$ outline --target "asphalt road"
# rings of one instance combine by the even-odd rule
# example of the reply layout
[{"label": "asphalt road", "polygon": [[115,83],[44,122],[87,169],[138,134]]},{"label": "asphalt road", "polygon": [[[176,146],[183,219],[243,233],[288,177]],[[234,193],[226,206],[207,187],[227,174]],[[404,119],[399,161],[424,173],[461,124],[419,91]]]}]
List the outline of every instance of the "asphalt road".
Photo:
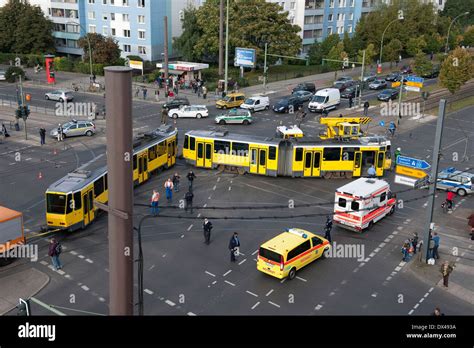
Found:
[{"label": "asphalt road", "polygon": [[[169,315],[244,314],[266,315],[283,314],[338,314],[428,315],[437,306],[441,306],[446,314],[471,314],[473,307],[440,289],[419,280],[401,262],[400,248],[404,240],[423,227],[426,198],[407,203],[392,216],[384,219],[369,232],[360,235],[337,228],[333,228],[333,241],[342,244],[355,244],[365,248],[363,258],[331,258],[317,261],[299,272],[295,280],[282,282],[257,272],[255,264],[255,252],[260,244],[289,227],[298,227],[322,234],[326,214],[332,211],[331,206],[274,210],[259,210],[260,205],[281,205],[293,200],[296,204],[329,202],[333,200],[335,189],[348,181],[342,180],[271,178],[256,176],[238,176],[205,170],[195,170],[197,177],[195,191],[195,205],[220,206],[245,206],[253,209],[226,211],[201,210],[191,214],[164,208],[162,212],[177,218],[158,217],[146,222],[142,231],[145,260],[145,313]],[[103,132],[91,138],[66,139],[65,145],[50,143],[44,148],[31,146],[19,151],[20,146],[0,145],[0,176],[3,182],[0,200],[12,208],[25,212],[27,227],[33,229],[44,222],[44,192],[49,185],[67,173],[105,151]],[[53,272],[46,254],[47,239],[39,240],[42,260],[33,266],[51,276],[51,283],[36,296],[44,302],[71,309],[106,314],[108,297],[107,218],[103,216],[85,231],[57,234],[66,248],[62,258],[65,273]],[[474,135],[471,107],[450,116],[446,122],[443,140],[444,155],[440,165],[473,168],[473,159],[460,163],[451,162],[453,152],[472,154],[472,143],[465,144],[461,140]],[[397,134],[392,143],[409,155],[430,160],[435,123],[427,122],[404,134]],[[227,126],[235,132],[273,136],[276,125],[293,123],[293,115],[256,112],[254,124],[247,126]],[[158,107],[152,103],[134,102],[134,126],[136,132],[152,129],[160,124]],[[189,167],[180,161],[173,169],[159,174],[135,191],[135,203],[147,203],[153,188],[161,189],[165,179],[177,170],[183,178]],[[441,226],[465,226],[464,217],[455,213],[449,216],[442,215],[439,205],[444,196],[440,193],[435,210],[435,222]],[[212,129],[215,125],[210,117],[206,119],[178,119],[177,124],[181,134],[190,129]],[[239,232],[243,254],[235,264],[230,263],[227,244],[234,230]],[[204,245],[201,224],[205,216],[210,218],[214,225],[210,246]],[[307,119],[301,128],[307,133],[317,133],[319,128],[315,120]],[[425,191],[410,191],[398,197],[407,200],[425,195]],[[474,205],[471,196],[463,204],[463,209],[472,210]],[[137,207],[135,222],[146,212],[146,208]],[[315,214],[322,216],[296,219],[290,215]],[[473,260],[473,252],[464,247],[469,253],[464,258]],[[407,188],[394,184],[392,190],[399,191]],[[42,309],[35,308],[35,314],[49,314]],[[181,199],[185,192],[179,192],[173,200]],[[21,161],[15,161],[16,152],[21,152]],[[210,106],[211,116],[218,112]],[[272,102],[281,95],[271,95]],[[83,98],[90,102],[93,98],[88,95]],[[391,173],[387,178],[391,183],[394,177]],[[79,313],[64,309],[67,314]]]}]

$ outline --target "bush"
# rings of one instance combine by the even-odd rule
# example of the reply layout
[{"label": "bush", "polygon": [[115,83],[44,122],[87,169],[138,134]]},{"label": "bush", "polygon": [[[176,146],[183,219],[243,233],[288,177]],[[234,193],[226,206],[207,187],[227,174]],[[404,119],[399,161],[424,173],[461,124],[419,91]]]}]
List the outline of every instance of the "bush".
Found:
[{"label": "bush", "polygon": [[24,80],[25,76],[25,74],[24,70],[19,67],[15,67],[13,66],[8,68],[5,74],[6,81],[12,83],[16,82],[17,77],[21,75],[21,76]]},{"label": "bush", "polygon": [[236,81],[238,85],[240,88],[244,87],[248,87],[249,86],[249,82],[248,79],[244,78],[240,78],[240,77],[236,79]]},{"label": "bush", "polygon": [[62,71],[73,72],[75,68],[75,66],[74,61],[65,57],[56,57],[54,60],[54,66],[56,71]]},{"label": "bush", "polygon": [[[80,61],[75,64],[75,72],[76,72],[89,75],[90,73],[90,64],[85,62]],[[103,76],[104,74],[104,69],[105,65],[103,64],[93,64],[92,67],[93,74],[97,75],[98,76]]]}]

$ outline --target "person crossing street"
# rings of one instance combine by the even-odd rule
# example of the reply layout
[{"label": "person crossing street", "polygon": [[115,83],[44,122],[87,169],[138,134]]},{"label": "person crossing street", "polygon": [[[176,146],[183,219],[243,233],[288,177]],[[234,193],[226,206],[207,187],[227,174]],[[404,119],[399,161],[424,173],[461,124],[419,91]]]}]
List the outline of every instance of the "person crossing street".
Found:
[{"label": "person crossing street", "polygon": [[40,137],[40,143],[41,145],[45,145],[46,129],[42,127],[42,129],[41,127],[39,131]]},{"label": "person crossing street", "polygon": [[331,235],[332,225],[333,227],[333,222],[330,216],[329,215],[326,217],[325,234],[324,238],[328,240],[330,244],[331,243],[332,243]]},{"label": "person crossing street", "polygon": [[230,249],[231,262],[236,262],[236,257],[239,253],[240,243],[240,241],[238,237],[238,233],[236,232],[234,232],[234,233],[230,240],[228,248]]},{"label": "person crossing street", "polygon": [[189,208],[190,210],[191,215],[193,212],[193,199],[194,195],[192,192],[192,190],[189,190],[185,195],[185,202],[186,200],[185,211],[187,212]]},{"label": "person crossing street", "polygon": [[170,203],[172,202],[173,184],[173,183],[171,180],[171,178],[168,178],[164,185],[166,197],[167,198],[167,202]]},{"label": "person crossing street", "polygon": [[179,192],[179,188],[180,178],[181,178],[179,174],[176,172],[173,176],[172,182],[173,182],[175,192]]},{"label": "person crossing street", "polygon": [[192,170],[187,174],[187,177],[189,186],[189,190],[192,191],[193,187],[193,182],[196,177],[196,176]]},{"label": "person crossing street", "polygon": [[203,228],[204,236],[205,240],[204,243],[208,245],[210,244],[211,231],[213,227],[212,223],[206,218],[204,219]]},{"label": "person crossing street", "polygon": [[155,190],[153,190],[153,192],[151,200],[151,214],[155,216],[159,213],[159,205],[160,193]]}]

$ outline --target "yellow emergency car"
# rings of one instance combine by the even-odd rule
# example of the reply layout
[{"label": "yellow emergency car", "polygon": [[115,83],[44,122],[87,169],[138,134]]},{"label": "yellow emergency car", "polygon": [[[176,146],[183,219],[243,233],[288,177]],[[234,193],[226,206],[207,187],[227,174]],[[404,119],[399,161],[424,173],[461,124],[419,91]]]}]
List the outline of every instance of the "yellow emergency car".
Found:
[{"label": "yellow emergency car", "polygon": [[280,279],[288,277],[291,281],[296,275],[296,272],[313,261],[319,258],[325,258],[325,252],[331,248],[330,244],[328,240],[320,236],[299,228],[291,228],[270,240],[260,246],[257,261],[257,269],[262,272]]}]

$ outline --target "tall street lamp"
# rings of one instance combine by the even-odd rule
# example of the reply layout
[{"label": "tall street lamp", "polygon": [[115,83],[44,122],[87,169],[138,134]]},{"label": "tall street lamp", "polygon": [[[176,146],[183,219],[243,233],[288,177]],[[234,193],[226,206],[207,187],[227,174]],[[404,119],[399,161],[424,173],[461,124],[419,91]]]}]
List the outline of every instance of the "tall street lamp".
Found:
[{"label": "tall street lamp", "polygon": [[224,90],[226,95],[227,95],[228,89],[228,62],[229,54],[228,49],[229,51],[229,0],[227,0],[226,5],[226,30],[225,51],[225,75],[224,80],[225,78],[224,86]]},{"label": "tall street lamp", "polygon": [[90,39],[87,32],[83,26],[80,23],[72,21],[70,21],[65,24],[71,24],[79,26],[84,32],[85,33],[85,37],[88,43],[89,56],[90,72],[90,76],[92,79],[93,74],[92,59],[92,55]]},{"label": "tall street lamp", "polygon": [[381,74],[382,58],[383,46],[384,36],[387,30],[390,26],[392,24],[397,21],[402,20],[404,20],[403,11],[400,10],[397,19],[391,21],[387,26],[384,31],[382,35],[380,51],[379,63],[380,65],[380,72]]},{"label": "tall street lamp", "polygon": [[446,41],[445,50],[445,54],[448,54],[449,48],[449,37],[451,28],[455,21],[459,18],[463,16],[469,15],[470,13],[471,12],[466,12],[457,16],[452,20],[448,29],[447,37]]}]

